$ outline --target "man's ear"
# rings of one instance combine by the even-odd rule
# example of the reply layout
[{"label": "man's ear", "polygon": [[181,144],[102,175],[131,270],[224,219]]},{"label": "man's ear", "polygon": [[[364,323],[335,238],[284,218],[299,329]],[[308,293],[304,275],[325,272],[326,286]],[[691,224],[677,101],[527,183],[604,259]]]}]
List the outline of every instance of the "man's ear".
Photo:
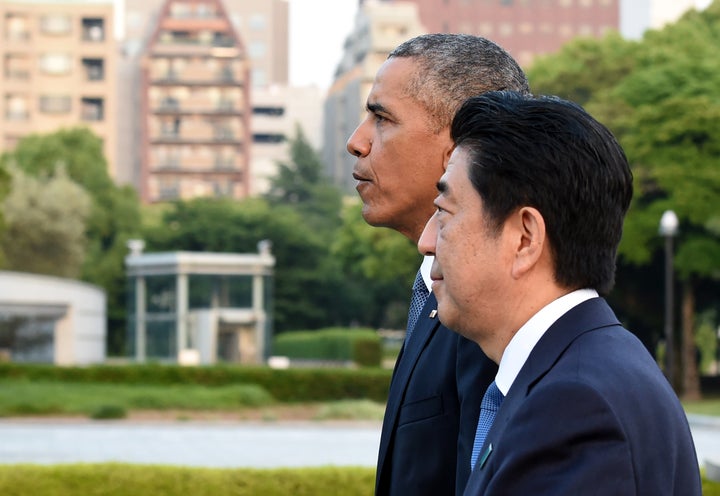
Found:
[{"label": "man's ear", "polygon": [[448,163],[451,156],[455,148],[455,143],[450,138],[449,134],[449,130],[446,132],[448,133],[446,146],[444,147],[443,162],[443,171],[447,170]]},{"label": "man's ear", "polygon": [[537,267],[544,254],[549,253],[547,243],[545,222],[541,214],[537,209],[530,207],[523,207],[512,215],[515,231],[515,255],[512,267],[512,276],[517,279],[522,277]]}]

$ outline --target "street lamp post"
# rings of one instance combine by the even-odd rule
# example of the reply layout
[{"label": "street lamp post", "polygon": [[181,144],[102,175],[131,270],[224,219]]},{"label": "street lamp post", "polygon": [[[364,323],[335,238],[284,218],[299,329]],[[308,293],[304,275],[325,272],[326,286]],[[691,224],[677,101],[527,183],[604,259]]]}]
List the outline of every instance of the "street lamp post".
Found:
[{"label": "street lamp post", "polygon": [[677,235],[679,223],[677,216],[673,210],[668,210],[663,213],[660,221],[659,234],[665,238],[665,310],[666,374],[672,386],[673,382],[674,347],[673,332],[673,265],[673,238]]}]

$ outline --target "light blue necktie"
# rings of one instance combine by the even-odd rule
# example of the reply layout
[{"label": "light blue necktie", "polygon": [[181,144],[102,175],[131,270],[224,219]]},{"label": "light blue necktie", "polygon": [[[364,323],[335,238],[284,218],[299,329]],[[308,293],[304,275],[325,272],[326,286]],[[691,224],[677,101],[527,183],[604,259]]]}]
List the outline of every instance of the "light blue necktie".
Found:
[{"label": "light blue necktie", "polygon": [[480,452],[500,405],[504,398],[494,380],[489,386],[484,395],[482,401],[480,414],[471,456],[471,469],[474,469],[476,463]]},{"label": "light blue necktie", "polygon": [[405,342],[406,344],[408,342],[415,325],[426,302],[429,296],[429,291],[422,277],[420,270],[418,270],[412,289],[412,297],[408,315],[408,321]]}]

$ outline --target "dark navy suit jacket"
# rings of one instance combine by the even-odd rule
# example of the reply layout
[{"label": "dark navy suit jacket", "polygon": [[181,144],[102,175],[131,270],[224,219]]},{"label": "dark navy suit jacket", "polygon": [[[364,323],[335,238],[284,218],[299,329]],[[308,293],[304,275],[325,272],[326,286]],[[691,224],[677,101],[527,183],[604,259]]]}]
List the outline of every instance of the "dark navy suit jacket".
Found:
[{"label": "dark navy suit jacket", "polygon": [[638,339],[622,327],[608,305],[600,298],[593,298],[572,309],[551,326],[532,351],[500,407],[467,486],[465,495],[612,495],[693,496],[701,494],[701,482],[696,454],[686,416],[674,392],[653,359]]},{"label": "dark navy suit jacket", "polygon": [[376,494],[400,496],[442,496],[462,493],[470,473],[470,456],[479,414],[480,403],[485,390],[497,372],[497,366],[485,356],[477,344],[462,337],[442,326],[436,316],[429,317],[437,307],[436,297],[431,294],[414,328],[411,338],[398,358],[392,378],[382,430],[376,477]]}]

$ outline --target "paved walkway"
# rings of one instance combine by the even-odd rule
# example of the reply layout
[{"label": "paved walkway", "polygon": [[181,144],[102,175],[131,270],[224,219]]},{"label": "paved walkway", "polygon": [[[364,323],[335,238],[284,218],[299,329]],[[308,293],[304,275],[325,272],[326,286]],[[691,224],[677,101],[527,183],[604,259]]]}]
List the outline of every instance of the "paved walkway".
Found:
[{"label": "paved walkway", "polygon": [[[92,463],[111,461],[147,464],[164,464],[206,467],[287,467],[335,465],[375,466],[381,427],[380,422],[347,423],[331,422],[229,422],[223,421],[203,422],[199,421],[177,422],[110,421],[39,419],[0,419],[0,464],[17,463],[30,463],[49,464],[83,462]],[[700,466],[720,465],[720,418],[697,415],[688,415]]]}]

